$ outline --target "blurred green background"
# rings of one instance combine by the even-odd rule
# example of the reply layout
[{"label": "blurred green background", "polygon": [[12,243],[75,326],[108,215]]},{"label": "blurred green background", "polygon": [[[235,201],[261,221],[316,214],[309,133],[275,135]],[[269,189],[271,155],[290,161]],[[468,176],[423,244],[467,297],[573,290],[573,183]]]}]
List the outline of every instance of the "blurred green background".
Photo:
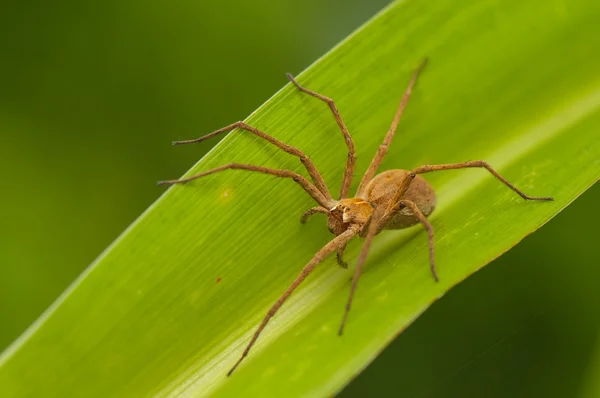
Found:
[{"label": "blurred green background", "polygon": [[[231,1],[219,2],[184,1],[176,3],[131,0],[28,2],[6,1],[0,14],[0,128],[2,151],[0,166],[4,186],[0,200],[0,351],[17,338],[56,298],[163,190],[156,187],[155,181],[181,175],[213,145],[172,148],[170,142],[176,139],[193,138],[245,117],[286,83],[284,72],[300,72],[389,2],[385,0],[347,2],[340,0]],[[534,235],[459,286],[432,307],[340,395],[348,397],[368,395],[391,396],[401,387],[405,396],[424,397],[507,396],[576,396],[590,376],[587,370],[599,340],[600,312],[600,252],[598,232],[600,189],[596,186]]]}]

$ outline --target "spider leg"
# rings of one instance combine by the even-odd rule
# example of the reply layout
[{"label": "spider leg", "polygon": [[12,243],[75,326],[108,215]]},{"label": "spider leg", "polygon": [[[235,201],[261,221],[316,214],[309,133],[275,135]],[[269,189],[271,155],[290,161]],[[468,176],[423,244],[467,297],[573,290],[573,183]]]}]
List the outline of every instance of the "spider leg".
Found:
[{"label": "spider leg", "polygon": [[395,213],[403,208],[408,207],[424,226],[428,233],[431,272],[437,282],[439,280],[435,269],[434,246],[434,233],[433,228],[430,222],[420,210],[414,202],[402,198],[417,174],[422,174],[435,171],[469,168],[485,168],[495,177],[525,200],[553,201],[553,197],[535,197],[527,195],[521,191],[492,168],[487,162],[479,160],[480,161],[470,161],[461,163],[434,165],[427,165],[415,168],[407,176],[407,177],[399,187],[393,198],[390,202],[386,213],[379,224],[381,229],[388,222]]},{"label": "spider leg", "polygon": [[418,219],[426,230],[428,235],[429,254],[430,262],[430,268],[433,276],[436,282],[440,280],[439,279],[436,270],[435,263],[434,240],[434,231],[433,227],[431,223],[421,211],[415,203],[409,200],[404,199],[399,202],[399,209],[402,209],[408,207],[412,212]]},{"label": "spider leg", "polygon": [[308,218],[317,213],[322,213],[327,214],[330,212],[326,208],[319,206],[318,207],[314,207],[310,209],[303,213],[303,214],[300,221],[303,225],[304,224],[308,221]]},{"label": "spider leg", "polygon": [[400,207],[401,200],[404,195],[417,174],[422,174],[437,171],[468,168],[484,168],[500,181],[524,199],[526,200],[553,201],[553,197],[535,197],[527,195],[521,191],[497,172],[485,161],[477,160],[479,161],[471,161],[460,163],[433,165],[427,165],[415,168],[407,176],[407,177],[398,188],[393,198],[389,203],[387,211],[382,220],[379,226],[383,227]]},{"label": "spider leg", "polygon": [[365,173],[359,185],[356,196],[361,197],[365,190],[368,184],[374,177],[379,166],[387,153],[389,145],[390,145],[393,138],[402,115],[412,93],[413,88],[419,75],[424,68],[427,62],[427,58],[426,57],[415,71],[401,100],[391,125],[385,137],[383,142],[379,147],[369,167]]},{"label": "spider leg", "polygon": [[385,212],[385,208],[382,206],[375,207],[375,209],[371,217],[364,243],[358,258],[353,279],[349,297],[346,305],[344,314],[338,333],[341,336],[343,332],[351,306],[354,294],[357,287],[358,280],[361,274],[362,268],[366,259],[373,237],[377,234],[381,220],[381,219]]},{"label": "spider leg", "polygon": [[358,225],[352,225],[349,229],[336,237],[319,250],[292,283],[271,308],[260,324],[254,335],[239,359],[228,373],[229,377],[248,354],[250,350],[269,321],[275,314],[286,300],[301,283],[325,257],[344,245],[358,233],[360,228]]},{"label": "spider leg", "polygon": [[347,198],[352,180],[356,159],[356,154],[354,144],[351,136],[341,116],[333,99],[322,95],[304,87],[299,84],[292,75],[288,73],[287,76],[290,81],[301,91],[307,94],[319,99],[327,104],[331,110],[338,125],[343,135],[348,151],[347,161],[340,193],[340,199]]},{"label": "spider leg", "polygon": [[251,133],[267,141],[286,152],[298,157],[305,167],[318,190],[328,199],[332,199],[325,182],[322,176],[310,158],[300,150],[292,146],[288,145],[265,133],[241,121],[239,121],[228,126],[224,127],[209,134],[196,139],[181,141],[177,141],[173,142],[173,145],[181,145],[202,142],[219,134],[233,130],[237,128]]},{"label": "spider leg", "polygon": [[313,184],[304,177],[299,174],[289,170],[280,170],[259,166],[246,164],[230,163],[192,176],[177,180],[160,181],[157,185],[169,185],[186,183],[193,180],[212,174],[229,169],[236,169],[252,171],[284,178],[291,178],[296,182],[318,203],[322,206],[330,208],[335,202],[330,198],[325,197]]},{"label": "spider leg", "polygon": [[552,197],[535,197],[527,195],[521,191],[497,172],[486,162],[481,160],[471,161],[451,164],[429,165],[418,167],[412,170],[412,173],[417,174],[421,174],[436,171],[469,168],[484,168],[488,171],[495,177],[512,190],[524,199],[527,200],[554,201]]}]

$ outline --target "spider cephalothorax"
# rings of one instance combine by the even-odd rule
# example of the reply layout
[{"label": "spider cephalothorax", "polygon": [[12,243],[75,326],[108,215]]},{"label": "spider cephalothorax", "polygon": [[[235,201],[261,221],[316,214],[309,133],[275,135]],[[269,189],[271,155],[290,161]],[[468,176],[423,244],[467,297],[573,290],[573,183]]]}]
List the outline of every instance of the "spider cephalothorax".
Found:
[{"label": "spider cephalothorax", "polygon": [[339,331],[341,336],[350,309],[355,289],[373,237],[384,229],[402,229],[421,222],[428,234],[430,267],[434,280],[438,280],[434,259],[433,228],[427,217],[436,207],[436,197],[433,189],[420,174],[436,171],[467,168],[484,168],[525,200],[553,200],[549,197],[533,197],[526,195],[509,182],[484,161],[471,161],[460,163],[421,166],[411,170],[389,170],[376,175],[379,166],[386,154],[418,76],[426,63],[425,59],[414,73],[403,96],[390,128],[363,177],[353,198],[348,197],[356,159],[354,144],[333,100],[299,85],[289,73],[288,77],[299,90],[323,101],[329,106],[342,133],[348,150],[348,156],[340,193],[340,200],[333,199],[323,178],[308,156],[302,152],[243,122],[238,122],[195,140],[175,142],[174,144],[197,143],[219,134],[238,128],[262,138],[290,154],[298,157],[307,170],[312,182],[296,172],[246,164],[230,163],[187,178],[160,182],[165,185],[184,183],[201,177],[228,169],[241,169],[291,179],[302,187],[319,205],[305,212],[301,219],[302,224],[314,213],[325,213],[328,218],[328,228],[336,237],[319,250],[268,312],[241,356],[227,375],[232,373],[247,355],[270,319],[298,286],[327,255],[337,252],[337,261],[343,268],[348,267],[342,257],[347,243],[356,236],[364,237],[365,241],[358,258],[349,297]]},{"label": "spider cephalothorax", "polygon": [[368,222],[374,210],[374,206],[364,199],[356,198],[349,198],[345,199],[341,199],[330,211],[338,210],[342,212],[342,221],[346,224],[358,224],[363,225]]}]

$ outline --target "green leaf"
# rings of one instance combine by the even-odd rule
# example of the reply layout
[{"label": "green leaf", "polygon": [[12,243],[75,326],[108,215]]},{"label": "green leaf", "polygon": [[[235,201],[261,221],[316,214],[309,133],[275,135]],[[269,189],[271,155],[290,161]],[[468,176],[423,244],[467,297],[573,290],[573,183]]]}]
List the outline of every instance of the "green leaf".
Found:
[{"label": "green leaf", "polygon": [[[349,289],[350,272],[339,268],[333,258],[325,260],[274,317],[246,360],[230,379],[224,376],[241,353],[264,314],[319,248],[332,238],[319,214],[306,225],[298,223],[302,212],[315,204],[291,181],[240,171],[223,172],[170,190],[143,214],[0,359],[0,391],[3,396],[128,396],[182,394],[228,396],[326,396],[338,391],[437,298],[549,220],[600,177],[600,48],[597,25],[600,3],[583,1],[473,2],[411,0],[396,2],[299,76],[301,84],[334,98],[356,142],[358,161],[354,188],[384,136],[411,73],[424,55],[431,61],[419,81],[381,170],[484,158],[515,185],[531,195],[555,196],[555,203],[525,202],[483,170],[446,171],[425,176],[436,189],[439,206],[430,218],[435,228],[439,283],[434,282],[428,268],[426,235],[420,226],[401,231],[386,231],[376,238],[360,282],[344,337],[336,334]],[[250,117],[247,122],[310,154],[334,193],[338,191],[347,154],[342,137],[326,105],[288,85]],[[298,160],[247,134],[234,131],[188,173],[196,173],[232,161],[301,170]],[[353,264],[361,243],[358,239],[350,245],[345,258]]]}]

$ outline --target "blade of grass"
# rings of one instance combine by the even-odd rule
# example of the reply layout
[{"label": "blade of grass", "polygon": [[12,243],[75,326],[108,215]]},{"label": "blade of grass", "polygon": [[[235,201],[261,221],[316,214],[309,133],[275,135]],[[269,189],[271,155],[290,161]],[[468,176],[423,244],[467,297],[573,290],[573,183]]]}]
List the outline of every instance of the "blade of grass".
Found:
[{"label": "blade of grass", "polygon": [[[502,174],[530,195],[555,195],[555,203],[526,203],[481,170],[445,172],[426,177],[437,190],[439,206],[433,216],[440,283],[434,283],[428,270],[426,240],[420,228],[384,233],[375,240],[344,337],[336,336],[351,273],[326,260],[274,318],[245,363],[230,379],[224,377],[268,308],[310,258],[331,237],[318,215],[306,226],[299,225],[299,215],[313,203],[291,182],[240,172],[228,172],[170,190],[133,224],[71,287],[24,336],[0,357],[0,391],[10,396],[64,396],[76,391],[84,396],[171,394],[238,396],[327,395],[338,390],[437,298],[546,222],[600,177],[600,78],[596,75],[600,62],[596,24],[600,5],[582,2],[534,1],[519,5],[495,2],[439,1],[434,3],[415,1],[396,2],[299,76],[299,82],[335,99],[355,141],[358,153],[357,173],[364,171],[386,130],[413,68],[425,54],[432,60],[417,87],[382,170],[481,158],[490,161]],[[248,119],[249,123],[308,153],[322,171],[333,193],[339,190],[346,154],[341,136],[326,106],[286,86]],[[243,133],[232,133],[194,167],[190,174],[232,161],[298,169],[298,161]],[[358,241],[349,246],[347,258],[354,259],[360,246]]]}]

